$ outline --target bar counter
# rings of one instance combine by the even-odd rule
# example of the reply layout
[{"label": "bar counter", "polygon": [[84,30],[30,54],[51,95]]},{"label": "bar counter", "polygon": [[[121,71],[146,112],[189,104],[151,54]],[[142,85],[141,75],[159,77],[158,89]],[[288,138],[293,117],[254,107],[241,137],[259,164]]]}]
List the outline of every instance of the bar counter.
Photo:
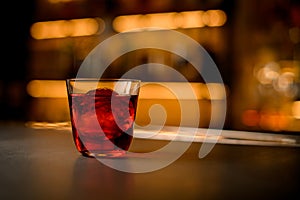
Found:
[{"label": "bar counter", "polygon": [[[193,142],[180,158],[164,168],[146,173],[129,173],[110,168],[94,158],[82,157],[75,148],[70,130],[50,128],[46,129],[40,129],[29,127],[21,123],[1,123],[0,128],[0,199],[88,199],[118,199],[122,200],[129,199],[183,199],[187,200],[192,199],[300,199],[300,148],[296,146],[281,146],[245,145],[217,143],[209,154],[203,158],[198,157],[201,142]],[[134,138],[131,150],[137,152],[146,152],[156,147],[167,145],[167,140]],[[150,162],[159,162],[160,158],[154,159]]]}]

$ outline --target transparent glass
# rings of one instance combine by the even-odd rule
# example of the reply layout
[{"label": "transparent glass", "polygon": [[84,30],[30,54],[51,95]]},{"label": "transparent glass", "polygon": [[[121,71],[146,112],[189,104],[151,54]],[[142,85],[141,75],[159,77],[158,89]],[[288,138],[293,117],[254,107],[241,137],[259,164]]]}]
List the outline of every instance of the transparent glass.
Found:
[{"label": "transparent glass", "polygon": [[76,148],[82,155],[90,157],[95,157],[99,156],[104,157],[116,157],[124,155],[128,150],[131,144],[133,137],[133,130],[136,114],[137,105],[140,86],[140,80],[130,79],[102,79],[80,78],[66,79],[66,81],[70,113],[73,137]]}]

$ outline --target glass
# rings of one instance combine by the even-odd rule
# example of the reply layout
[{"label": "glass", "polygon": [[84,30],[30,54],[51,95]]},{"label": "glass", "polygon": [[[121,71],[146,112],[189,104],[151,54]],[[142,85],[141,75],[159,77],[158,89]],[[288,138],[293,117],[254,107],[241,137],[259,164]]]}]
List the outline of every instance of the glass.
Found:
[{"label": "glass", "polygon": [[140,84],[140,80],[130,79],[107,79],[75,78],[66,80],[70,113],[73,137],[76,148],[82,155],[90,157],[95,157],[99,156],[104,157],[116,157],[124,155],[129,148],[133,138],[133,131],[136,113]]}]

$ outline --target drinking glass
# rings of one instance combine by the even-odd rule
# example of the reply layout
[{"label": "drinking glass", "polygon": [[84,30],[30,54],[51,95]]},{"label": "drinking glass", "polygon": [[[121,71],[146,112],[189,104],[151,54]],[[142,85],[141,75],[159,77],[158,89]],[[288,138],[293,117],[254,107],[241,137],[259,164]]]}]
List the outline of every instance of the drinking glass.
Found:
[{"label": "drinking glass", "polygon": [[92,157],[118,157],[124,155],[128,150],[131,144],[133,137],[133,130],[135,121],[137,105],[140,87],[140,80],[130,79],[108,79],[86,78],[73,78],[66,80],[71,123],[74,142],[77,149],[83,156]]}]

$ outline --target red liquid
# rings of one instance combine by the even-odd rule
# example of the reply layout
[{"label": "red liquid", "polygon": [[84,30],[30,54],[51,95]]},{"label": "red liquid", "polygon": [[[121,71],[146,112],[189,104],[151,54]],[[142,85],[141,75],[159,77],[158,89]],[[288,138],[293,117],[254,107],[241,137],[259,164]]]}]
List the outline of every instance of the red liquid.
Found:
[{"label": "red liquid", "polygon": [[76,147],[79,152],[86,156],[110,156],[112,157],[122,155],[128,150],[132,140],[133,134],[133,126],[135,118],[137,103],[137,95],[119,95],[115,92],[109,89],[99,89],[95,90],[91,90],[85,94],[73,94],[69,95],[69,101],[71,116],[73,136]]}]

